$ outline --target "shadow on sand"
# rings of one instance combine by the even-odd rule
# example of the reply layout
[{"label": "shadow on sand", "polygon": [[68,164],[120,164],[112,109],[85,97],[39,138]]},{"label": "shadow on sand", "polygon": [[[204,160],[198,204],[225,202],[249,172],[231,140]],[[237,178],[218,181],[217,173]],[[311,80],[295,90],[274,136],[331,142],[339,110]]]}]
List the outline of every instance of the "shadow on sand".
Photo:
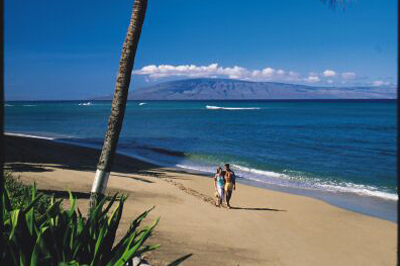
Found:
[{"label": "shadow on sand", "polygon": [[4,167],[7,170],[12,170],[16,172],[52,172],[53,170],[42,167],[39,165],[32,165],[20,163],[10,163]]},{"label": "shadow on sand", "polygon": [[284,210],[269,208],[262,208],[246,207],[231,207],[231,209],[242,210],[260,211],[285,211],[285,212],[288,210]]},{"label": "shadow on sand", "polygon": [[[12,136],[5,136],[5,164],[9,170],[16,172],[47,172],[52,170],[45,167],[82,171],[86,171],[95,172],[98,159],[100,155],[100,150],[53,142],[46,140],[37,139]],[[125,174],[141,174],[160,178],[164,178],[163,174],[156,171],[160,167],[125,156],[121,155],[117,155],[114,160],[113,168],[112,169],[114,173]],[[148,182],[144,179],[139,181]]]},{"label": "shadow on sand", "polygon": [[[67,199],[69,198],[69,194],[68,191],[49,190],[45,189],[38,189],[38,192],[51,196],[54,195],[55,198],[60,198]],[[71,191],[72,194],[74,198],[81,199],[89,199],[90,197],[90,193],[82,192],[77,192]]]},{"label": "shadow on sand", "polygon": [[[6,135],[5,138],[5,167],[14,172],[35,172],[37,173],[54,171],[50,168],[95,172],[99,156],[100,156],[100,150],[76,146],[68,144],[54,142],[40,139],[28,138]],[[112,169],[112,175],[129,178],[148,183],[154,182],[138,177],[133,177],[130,175],[135,174],[159,178],[163,178],[167,177],[165,173],[172,172],[176,172],[187,173],[176,169],[168,169],[119,154],[115,157]],[[181,177],[174,177],[168,176],[169,180],[170,179],[187,180],[187,178]],[[177,156],[177,152],[170,152]],[[156,170],[163,168],[162,172]],[[162,149],[154,149],[160,152]],[[162,150],[163,154],[168,152]]]},{"label": "shadow on sand", "polygon": [[115,176],[128,178],[136,180],[141,182],[148,183],[154,183],[154,182],[143,178],[130,176],[131,175],[124,175],[112,173],[112,176]]}]

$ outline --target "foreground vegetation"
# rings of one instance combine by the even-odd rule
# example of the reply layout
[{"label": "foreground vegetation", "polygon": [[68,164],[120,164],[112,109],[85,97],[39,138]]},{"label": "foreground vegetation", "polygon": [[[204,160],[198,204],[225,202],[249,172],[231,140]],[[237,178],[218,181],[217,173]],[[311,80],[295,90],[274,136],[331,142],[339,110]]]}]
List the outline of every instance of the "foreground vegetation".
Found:
[{"label": "foreground vegetation", "polygon": [[[117,229],[121,218],[123,207],[126,197],[114,195],[108,202],[107,198],[102,199],[85,219],[81,213],[76,207],[76,200],[69,191],[69,209],[62,208],[62,199],[56,199],[37,192],[35,185],[30,188],[12,178],[10,174],[6,174],[5,190],[2,194],[1,210],[3,214],[2,223],[4,229],[1,234],[0,265],[54,265],[58,266],[65,265],[132,265],[132,259],[158,247],[158,245],[146,245],[145,242],[149,237],[157,224],[158,220],[150,226],[140,227],[141,222],[148,214],[150,210],[144,212],[132,222],[128,231],[119,242],[115,243]],[[185,256],[169,265],[177,265],[189,256]],[[115,202],[117,207],[110,211]]]},{"label": "foreground vegetation", "polygon": [[[10,208],[13,210],[23,208],[29,205],[32,199],[32,189],[28,186],[21,182],[18,177],[13,176],[11,172],[7,171],[4,174],[4,183],[6,190],[7,188],[8,196],[10,199]],[[50,203],[50,197],[44,196],[44,195],[39,198],[37,203],[35,206],[34,211],[38,214],[44,214]]]}]

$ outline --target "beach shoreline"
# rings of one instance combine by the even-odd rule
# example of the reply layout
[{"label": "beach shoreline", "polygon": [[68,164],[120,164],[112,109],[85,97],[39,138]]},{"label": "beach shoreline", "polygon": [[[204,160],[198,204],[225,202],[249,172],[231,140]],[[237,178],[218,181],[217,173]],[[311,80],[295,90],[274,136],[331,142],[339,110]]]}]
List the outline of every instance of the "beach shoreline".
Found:
[{"label": "beach shoreline", "polygon": [[[160,249],[149,254],[149,260],[155,265],[164,265],[183,255],[190,253],[195,254],[183,265],[368,265],[395,265],[397,241],[396,237],[397,227],[395,223],[345,210],[312,198],[239,184],[232,198],[233,210],[214,207],[214,192],[212,180],[199,175],[157,166],[118,154],[107,188],[109,194],[119,192],[129,195],[119,231],[119,236],[127,229],[130,221],[143,211],[155,205],[156,209],[149,216],[148,223],[161,216],[161,221],[151,241],[163,245]],[[69,145],[48,140],[19,137],[6,135],[6,167],[12,171],[26,183],[36,182],[39,190],[49,194],[71,189],[78,198],[78,205],[82,213],[86,212],[89,192],[92,184],[99,151],[93,149]]]},{"label": "beach shoreline", "polygon": [[[304,196],[323,201],[334,206],[350,211],[386,220],[397,223],[397,200],[387,199],[383,199],[372,196],[360,195],[356,193],[342,192],[336,192],[286,186],[281,186],[276,184],[261,182],[251,179],[242,178],[238,177],[238,182],[249,186],[272,190],[297,195]],[[151,159],[126,151],[117,151],[117,154],[154,165],[156,167],[162,167],[181,172],[191,174],[200,175],[204,177],[210,177],[213,173],[208,173],[203,171],[171,165],[161,163],[153,159]],[[102,149],[94,144],[89,143],[72,141],[67,139],[55,137],[44,136],[32,134],[10,132],[6,132],[5,135],[26,138],[39,139],[51,141],[59,143],[98,150]],[[165,152],[166,150],[159,149]]]}]

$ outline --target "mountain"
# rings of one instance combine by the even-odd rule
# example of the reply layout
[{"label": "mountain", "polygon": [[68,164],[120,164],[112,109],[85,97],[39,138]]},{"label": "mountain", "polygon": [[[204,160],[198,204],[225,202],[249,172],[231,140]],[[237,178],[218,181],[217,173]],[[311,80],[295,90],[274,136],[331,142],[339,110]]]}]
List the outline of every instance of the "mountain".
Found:
[{"label": "mountain", "polygon": [[270,82],[255,82],[227,79],[202,78],[200,79],[192,79],[173,81],[162,83],[152,86],[131,91],[129,95],[129,100],[221,100],[269,99],[395,99],[397,91],[395,87],[319,87]]}]

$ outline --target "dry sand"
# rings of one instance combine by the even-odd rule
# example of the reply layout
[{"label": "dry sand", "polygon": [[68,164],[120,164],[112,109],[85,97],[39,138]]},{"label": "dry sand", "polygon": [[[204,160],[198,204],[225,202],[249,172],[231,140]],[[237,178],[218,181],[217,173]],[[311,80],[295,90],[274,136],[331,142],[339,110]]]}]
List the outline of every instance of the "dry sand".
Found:
[{"label": "dry sand", "polygon": [[[391,222],[344,210],[315,199],[238,184],[231,202],[235,209],[216,208],[213,204],[214,191],[212,179],[171,169],[162,168],[123,156],[117,156],[108,185],[107,193],[122,192],[129,195],[124,211],[119,233],[124,233],[132,219],[146,209],[156,206],[147,220],[148,225],[158,217],[162,217],[150,242],[162,244],[161,248],[148,255],[150,262],[155,265],[164,265],[185,254],[193,253],[193,256],[182,265],[355,265],[396,265],[397,237],[397,224]],[[6,136],[6,166],[19,175],[22,181],[30,183],[35,181],[41,190],[64,197],[64,190],[71,189],[78,198],[80,210],[85,214],[99,151],[43,140]]]}]

